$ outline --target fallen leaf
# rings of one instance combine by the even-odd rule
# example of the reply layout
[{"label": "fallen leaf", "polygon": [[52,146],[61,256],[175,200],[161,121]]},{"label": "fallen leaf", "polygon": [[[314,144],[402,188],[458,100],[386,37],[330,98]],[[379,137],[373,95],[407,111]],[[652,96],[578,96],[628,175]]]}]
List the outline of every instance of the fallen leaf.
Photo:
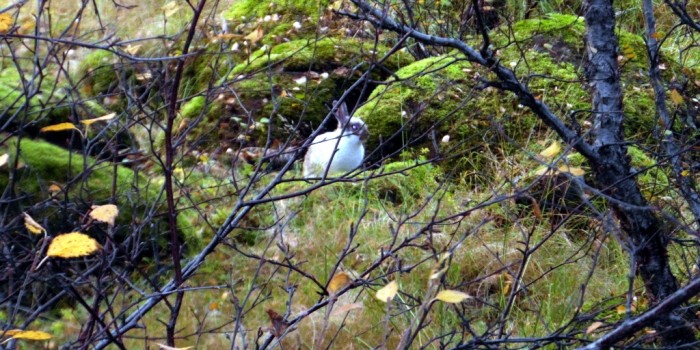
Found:
[{"label": "fallen leaf", "polygon": [[331,312],[331,316],[334,316],[343,315],[353,310],[357,310],[365,308],[364,307],[362,303],[350,303],[352,304],[347,304],[336,308]]},{"label": "fallen leaf", "polygon": [[170,1],[160,8],[163,10],[165,17],[170,17],[178,11],[180,10],[180,6],[174,1]]},{"label": "fallen leaf", "polygon": [[560,143],[555,141],[551,145],[541,152],[540,151],[539,155],[545,158],[552,158],[558,155],[561,151],[561,147]]},{"label": "fallen leaf", "polygon": [[455,304],[460,303],[469,298],[472,297],[466,293],[460,291],[454,290],[442,290],[436,295],[435,299],[448,303],[452,303]]},{"label": "fallen leaf", "polygon": [[593,323],[587,327],[585,334],[587,335],[590,334],[596,330],[601,326],[603,325],[603,323],[598,321]]},{"label": "fallen leaf", "polygon": [[540,168],[534,172],[534,175],[541,176],[547,174],[550,170],[550,168],[545,166]]},{"label": "fallen leaf", "polygon": [[94,123],[94,122],[101,121],[109,120],[113,119],[116,115],[116,113],[109,113],[109,114],[96,118],[81,120],[81,124],[82,123],[86,125],[90,125]]},{"label": "fallen leaf", "polygon": [[264,33],[261,27],[257,27],[256,29],[246,36],[243,38],[247,40],[252,44],[253,44],[259,40],[264,36]]},{"label": "fallen leaf", "polygon": [[682,96],[676,89],[672,89],[670,95],[671,101],[676,105],[680,105],[684,100]]},{"label": "fallen leaf", "polygon": [[279,338],[286,330],[290,324],[285,321],[283,317],[274,311],[269,309],[266,311],[271,321],[272,325],[272,329],[271,331],[274,336]]},{"label": "fallen leaf", "polygon": [[34,234],[41,234],[46,232],[46,230],[39,224],[29,215],[27,213],[23,213],[24,219],[24,224],[28,231]]},{"label": "fallen leaf", "polygon": [[62,191],[62,189],[59,185],[55,184],[52,184],[48,187],[48,191],[53,194],[58,192]]},{"label": "fallen leaf", "polygon": [[127,47],[123,50],[127,53],[133,56],[134,55],[138,52],[142,45],[127,45]]},{"label": "fallen leaf", "polygon": [[66,123],[61,123],[47,126],[40,129],[40,132],[45,132],[62,131],[74,129],[78,130],[77,129],[77,128],[74,124],[69,122],[64,122]]},{"label": "fallen leaf", "polygon": [[14,21],[12,15],[6,12],[7,13],[4,13],[0,14],[0,34],[5,34],[12,28]]},{"label": "fallen leaf", "polygon": [[390,282],[385,286],[376,292],[376,298],[383,302],[387,303],[395,297],[398,292],[398,284],[395,280]]},{"label": "fallen leaf", "polygon": [[332,294],[336,293],[345,287],[352,283],[353,279],[345,272],[342,272],[335,274],[328,284],[327,291]]},{"label": "fallen leaf", "polygon": [[575,176],[581,176],[585,175],[585,172],[582,168],[578,167],[570,167],[567,165],[563,165],[558,168],[559,171],[563,173],[569,173]]},{"label": "fallen leaf", "polygon": [[14,339],[31,340],[48,340],[52,338],[51,334],[42,331],[24,330],[20,330],[16,329],[14,330],[9,330],[5,332],[5,335],[10,337]]},{"label": "fallen leaf", "polygon": [[70,232],[72,233],[62,234],[54,237],[48,248],[47,257],[71,258],[88,256],[99,250],[101,246],[97,241],[85,234],[78,232]]},{"label": "fallen leaf", "polygon": [[118,216],[119,211],[117,206],[113,204],[106,204],[108,205],[93,206],[89,214],[90,217],[100,222],[108,223],[110,226],[114,226],[115,222],[115,218]]}]

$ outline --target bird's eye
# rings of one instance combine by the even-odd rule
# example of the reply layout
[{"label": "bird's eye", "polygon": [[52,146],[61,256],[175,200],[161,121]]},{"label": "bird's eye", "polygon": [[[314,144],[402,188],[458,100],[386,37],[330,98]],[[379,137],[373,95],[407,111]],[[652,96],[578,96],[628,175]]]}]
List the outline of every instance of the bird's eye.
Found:
[{"label": "bird's eye", "polygon": [[359,129],[358,128],[358,126],[356,125],[352,125],[352,129],[355,130]]}]

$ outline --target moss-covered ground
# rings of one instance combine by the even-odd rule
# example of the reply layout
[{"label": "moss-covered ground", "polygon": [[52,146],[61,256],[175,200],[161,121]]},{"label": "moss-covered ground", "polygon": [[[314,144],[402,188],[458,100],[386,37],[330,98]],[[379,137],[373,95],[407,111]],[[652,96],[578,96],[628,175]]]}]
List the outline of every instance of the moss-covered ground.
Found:
[{"label": "moss-covered ground", "polygon": [[[455,334],[442,340],[445,348],[493,330],[502,317],[503,332],[513,338],[545,337],[561,327],[591,340],[603,333],[587,327],[594,321],[610,324],[625,318],[625,296],[630,291],[638,300],[635,313],[644,309],[644,296],[640,281],[629,281],[630,263],[627,252],[603,225],[611,217],[604,201],[585,188],[580,193],[588,202],[571,210],[540,201],[560,194],[557,177],[540,171],[552,160],[539,154],[558,138],[518,101],[517,97],[484,84],[492,74],[467,62],[461,54],[452,52],[416,61],[403,49],[376,68],[372,64],[390,50],[391,37],[366,41],[360,28],[351,34],[333,25],[335,2],[284,0],[266,2],[240,0],[219,11],[230,32],[203,31],[195,44],[198,55],[188,58],[175,123],[179,143],[174,172],[179,231],[186,241],[183,264],[210,240],[241,201],[250,200],[267,186],[278,173],[254,174],[254,166],[228,156],[246,146],[263,146],[273,140],[297,144],[324,120],[330,104],[371,65],[377,70],[368,76],[367,94],[350,96],[367,101],[354,113],[368,124],[371,136],[366,145],[369,162],[353,181],[339,182],[307,192],[315,183],[300,180],[301,166],[293,167],[267,196],[285,198],[255,206],[188,281],[177,332],[177,347],[229,348],[240,303],[246,315],[239,319],[247,341],[255,344],[258,332],[269,335],[270,310],[293,317],[311,309],[324,295],[323,288],[336,268],[357,280],[357,286],[337,300],[332,312],[324,308],[301,321],[279,347],[288,348],[338,347],[395,348],[402,333],[419,315],[418,306],[439,271],[441,288],[461,290],[473,298],[457,306],[436,302],[413,345],[431,348],[442,334]],[[8,153],[8,162],[0,167],[0,187],[19,198],[7,211],[28,211],[52,233],[77,229],[92,204],[116,203],[121,211],[117,225],[125,236],[135,227],[148,227],[146,242],[168,247],[162,201],[163,109],[160,91],[143,94],[143,86],[159,87],[147,64],[121,65],[125,61],[106,51],[85,52],[73,76],[86,107],[79,115],[47,113],[37,106],[51,103],[38,94],[25,115],[53,116],[42,125],[97,116],[112,110],[134,119],[133,142],[152,168],[132,169],[109,160],[93,158],[41,140],[8,138],[0,147],[0,156]],[[592,116],[584,74],[584,22],[575,15],[553,13],[492,30],[492,47],[501,63],[512,69],[539,98],[586,137]],[[682,208],[665,169],[659,166],[646,142],[656,124],[652,91],[640,72],[646,64],[646,53],[636,26],[619,29],[627,137],[640,146],[628,149],[642,191],[656,208]],[[159,23],[148,23],[144,13],[123,23],[141,23],[135,35],[166,32],[167,45],[146,45],[135,53],[174,56],[182,39],[172,30],[187,19],[183,8],[168,17],[162,8],[150,14]],[[85,308],[60,304],[53,313],[31,325],[54,334],[56,344],[77,339],[89,315]],[[163,341],[168,308],[160,304],[124,337],[128,348],[156,347]],[[133,289],[113,297],[108,319],[124,310],[136,300],[156,291],[141,275],[124,284]],[[16,111],[7,101],[24,102],[17,75],[11,69],[0,72],[0,108]],[[576,181],[593,181],[583,157],[568,150],[556,155],[557,162],[582,169]],[[670,255],[675,273],[684,281],[691,273],[686,250],[674,243]],[[398,281],[400,293],[389,307],[374,296],[391,279]],[[144,262],[143,272],[165,266],[164,254]],[[677,62],[667,56],[667,79],[681,71]],[[165,267],[153,280],[160,284],[171,278]],[[436,271],[440,257],[449,255],[445,270]],[[544,4],[554,9],[569,8],[563,1]],[[536,194],[540,198],[520,202],[521,194]],[[0,324],[10,317],[0,308]],[[479,36],[465,38],[478,47]],[[155,119],[144,123],[145,110]]]}]

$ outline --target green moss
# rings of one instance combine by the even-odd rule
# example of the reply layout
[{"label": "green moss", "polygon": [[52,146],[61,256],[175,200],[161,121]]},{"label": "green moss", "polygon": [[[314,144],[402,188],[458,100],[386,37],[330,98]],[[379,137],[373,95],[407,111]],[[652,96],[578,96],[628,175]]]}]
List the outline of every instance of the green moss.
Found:
[{"label": "green moss", "polygon": [[[473,167],[487,164],[485,156],[481,151],[485,145],[500,140],[498,129],[502,127],[513,136],[528,132],[536,125],[537,120],[519,107],[516,98],[492,89],[480,94],[476,92],[476,81],[471,78],[478,71],[467,62],[458,53],[430,58],[416,62],[396,72],[400,82],[378,87],[371,95],[367,103],[355,113],[364,119],[370,131],[370,138],[365,146],[371,153],[370,157],[392,153],[407,145],[425,147],[429,140],[424,136],[427,131],[434,128],[437,138],[450,135],[450,142],[444,146],[445,154],[455,156],[449,163],[451,168],[457,172]],[[380,144],[381,139],[381,149],[372,153]],[[417,113],[417,118],[410,117]]]},{"label": "green moss", "polygon": [[[254,51],[247,61],[234,67],[229,77],[234,77],[240,74],[256,71],[271,65],[280,64],[285,67],[285,71],[293,71],[322,70],[328,71],[340,66],[351,67],[363,62],[382,57],[388,52],[389,48],[383,45],[376,47],[376,52],[373,44],[353,39],[340,39],[328,37],[320,40],[297,40],[284,43],[272,47],[269,51],[261,50]],[[400,51],[384,62],[385,67],[392,71],[410,63],[414,60],[407,54]]]},{"label": "green moss", "polygon": [[[495,46],[509,46],[514,40],[531,47],[533,40],[536,46],[541,46],[544,50],[560,51],[556,54],[563,54],[557,42],[564,42],[573,56],[566,59],[574,60],[582,56],[585,51],[585,24],[583,18],[575,15],[556,13],[549,13],[543,17],[518,21],[513,25],[512,30],[501,30],[492,38]],[[624,59],[623,64],[642,65],[646,63],[646,50],[645,45],[641,37],[625,30],[619,30],[617,34],[619,39],[619,48]]]},{"label": "green moss", "polygon": [[[568,44],[574,47],[583,48],[584,43],[580,40],[585,36],[585,24],[582,17],[574,15],[555,13],[550,13],[540,18],[523,20],[513,23],[512,33],[515,35],[516,40],[520,41],[532,39],[537,34],[555,35],[561,38]],[[494,36],[501,41],[501,44],[505,44],[504,40],[509,38]]]},{"label": "green moss", "polygon": [[[56,82],[54,78],[48,75],[41,79],[41,85],[37,94],[33,95],[26,107],[26,95],[22,81],[22,77],[16,69],[7,67],[9,68],[0,69],[0,114],[7,116],[11,116],[19,111],[18,117],[13,120],[13,125],[17,125],[19,122],[38,128],[58,122],[66,121],[70,112],[70,108],[68,108],[65,94],[63,90],[56,87]],[[32,77],[25,74],[25,80]]]},{"label": "green moss", "polygon": [[117,57],[109,51],[101,50],[97,50],[90,53],[83,58],[78,68],[78,79],[83,79],[82,91],[90,96],[100,95],[106,93],[118,83],[118,76],[114,65],[117,61]]},{"label": "green moss", "polygon": [[[100,163],[93,159],[64,149],[44,141],[23,139],[19,145],[19,157],[17,150],[17,139],[12,138],[0,148],[0,153],[10,153],[10,165],[17,157],[23,166],[17,170],[14,179],[13,193],[21,199],[21,206],[28,207],[52,197],[65,205],[33,210],[36,219],[47,219],[49,232],[55,234],[74,230],[92,205],[114,203],[119,207],[120,213],[118,217],[118,235],[130,234],[131,225],[146,219],[153,207],[158,207],[161,184],[154,182],[128,168],[107,163]],[[158,219],[148,226],[154,231],[147,231],[155,239],[165,232],[165,221]],[[5,166],[0,173],[0,186],[7,192],[10,172]],[[52,194],[49,189],[52,184],[58,184],[63,189],[57,194]],[[191,228],[181,227],[181,233],[186,237],[193,237]]]},{"label": "green moss", "polygon": [[229,10],[224,13],[228,20],[239,21],[243,18],[250,19],[257,17],[263,17],[267,15],[271,15],[277,13],[302,18],[307,17],[318,18],[319,12],[330,2],[327,0],[274,0],[270,1],[248,0],[238,0],[233,3]]}]

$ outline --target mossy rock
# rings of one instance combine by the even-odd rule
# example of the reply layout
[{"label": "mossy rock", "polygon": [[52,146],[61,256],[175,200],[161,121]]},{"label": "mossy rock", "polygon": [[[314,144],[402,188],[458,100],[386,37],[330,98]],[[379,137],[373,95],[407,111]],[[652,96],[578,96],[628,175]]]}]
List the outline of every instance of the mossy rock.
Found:
[{"label": "mossy rock", "polygon": [[537,127],[539,123],[533,115],[518,106],[517,98],[490,88],[480,94],[474,92],[478,81],[472,78],[477,71],[459,54],[449,54],[418,61],[396,72],[395,76],[401,81],[380,86],[373,91],[367,103],[355,113],[367,123],[370,133],[366,146],[370,161],[375,161],[394,154],[405,147],[422,148],[431,146],[430,137],[437,137],[437,142],[449,134],[450,140],[440,151],[444,157],[451,157],[450,168],[458,172],[471,167],[478,167],[486,164],[482,151],[485,144],[501,142],[501,128],[509,135],[517,138]]},{"label": "mossy rock", "polygon": [[77,73],[77,78],[82,79],[81,91],[88,96],[95,96],[105,94],[114,89],[118,83],[118,73],[116,69],[116,65],[119,61],[118,57],[109,51],[101,50],[95,50],[84,57],[81,61]]},{"label": "mossy rock", "polygon": [[[0,188],[3,188],[7,201],[14,197],[8,210],[19,213],[25,211],[31,212],[35,219],[48,223],[47,229],[51,235],[77,230],[82,227],[82,223],[91,206],[112,203],[118,206],[120,213],[117,220],[115,238],[131,236],[134,227],[143,227],[144,239],[166,246],[169,239],[166,219],[162,218],[154,219],[147,216],[155,208],[164,208],[161,198],[162,181],[152,180],[125,167],[104,162],[64,149],[47,142],[39,140],[23,139],[18,147],[16,138],[10,138],[0,149],[0,153],[7,153],[11,156],[8,164],[14,164],[19,149],[19,163],[21,167],[15,171],[12,189],[8,188],[11,171],[5,166],[0,173]],[[189,242],[195,245],[197,237],[187,227],[181,227],[180,234]],[[106,234],[106,228],[99,225],[92,225],[91,232],[97,236]],[[149,225],[141,225],[146,221],[150,221]]]},{"label": "mossy rock", "polygon": [[223,15],[230,20],[254,19],[257,17],[263,17],[267,15],[278,14],[304,17],[315,16],[331,1],[325,0],[318,1],[298,0],[274,0],[270,1],[248,0],[239,0],[234,2],[228,10]]},{"label": "mossy rock", "polygon": [[[375,60],[382,57],[389,51],[389,47],[382,45],[375,47],[374,43],[353,39],[327,37],[319,40],[311,39],[304,39],[287,42],[274,46],[268,50],[258,50],[251,54],[247,61],[234,67],[229,77],[233,78],[240,74],[246,74],[270,67],[282,66],[285,71],[306,71],[311,70],[328,72],[339,67],[351,68],[358,64]],[[383,64],[387,70],[394,71],[413,62],[413,58],[404,52],[399,51],[386,60]]]},{"label": "mossy rock", "polygon": [[[480,89],[477,75],[496,80],[492,73],[481,67],[472,67],[458,52],[419,61],[399,70],[394,74],[402,81],[380,86],[374,90],[368,101],[356,114],[367,122],[371,136],[366,146],[370,161],[381,159],[407,146],[416,148],[436,145],[445,134],[451,136],[448,145],[439,145],[441,156],[456,156],[457,163],[449,162],[450,168],[459,171],[470,168],[479,172],[484,164],[484,149],[496,149],[498,153],[509,153],[527,145],[528,139],[544,128],[538,118],[520,104],[516,96],[492,88]],[[580,128],[583,135],[593,116],[585,111],[591,111],[590,93],[585,86],[585,74],[583,65],[585,54],[584,40],[585,26],[581,17],[554,13],[543,18],[519,21],[513,24],[513,30],[495,30],[492,37],[494,49],[501,63],[513,70],[535,95],[549,105],[553,112],[573,128]],[[620,38],[623,61],[622,67],[626,118],[625,123],[626,137],[643,143],[655,125],[655,109],[651,86],[639,84],[640,77],[638,68],[646,64],[644,44],[641,37],[621,31]],[[480,43],[475,41],[471,43],[477,48]],[[436,139],[430,142],[428,135]]]},{"label": "mossy rock", "polygon": [[[520,77],[534,73],[539,74],[540,63],[532,60],[525,62],[519,59],[521,50],[534,51],[547,56],[558,65],[567,65],[566,70],[576,75],[569,75],[569,79],[584,81],[585,45],[585,25],[583,17],[557,13],[550,13],[540,18],[524,20],[514,23],[512,30],[498,30],[492,37],[495,49],[500,53],[502,62],[518,64],[515,69]],[[623,85],[625,116],[625,136],[630,139],[644,143],[656,125],[654,93],[648,82],[647,71],[648,60],[644,39],[640,36],[624,29],[616,31],[619,40],[621,79]],[[553,100],[550,106],[566,101],[570,106],[559,115],[563,116],[572,111],[586,111],[591,109],[590,95],[581,84],[565,84],[570,91],[571,98],[564,100]],[[677,57],[670,50],[661,50],[661,61],[668,67],[661,73],[665,81],[676,81],[681,76],[686,76],[688,71],[676,62]],[[679,123],[674,128],[681,128]],[[516,40],[519,45],[513,45]],[[549,94],[551,91],[541,91]]]},{"label": "mossy rock", "polygon": [[[0,70],[0,114],[6,117],[12,117],[12,122],[8,125],[8,129],[3,131],[13,131],[21,125],[28,133],[35,133],[42,127],[60,122],[68,121],[71,111],[69,99],[53,77],[47,75],[40,80],[41,84],[37,93],[31,97],[26,107],[26,93],[22,81],[22,77],[16,69],[8,67]],[[26,79],[32,76],[25,74]]]},{"label": "mossy rock", "polygon": [[[627,152],[628,158],[638,184],[642,192],[647,199],[655,200],[662,196],[669,196],[668,191],[672,188],[670,179],[663,168],[659,167],[655,159],[641,148],[633,146],[627,146]],[[575,152],[566,157],[568,165],[575,167],[584,167],[588,165],[584,157],[579,153]],[[593,183],[592,174],[586,171],[586,182]]]},{"label": "mossy rock", "polygon": [[330,24],[339,17],[326,10],[330,0],[316,0],[312,1],[300,0],[275,0],[269,1],[247,0],[234,1],[224,15],[233,33],[244,35],[260,30],[263,35],[255,43],[247,42],[255,48],[264,45],[272,45],[291,40],[314,37],[319,27]]},{"label": "mossy rock", "polygon": [[[207,149],[248,146],[262,146],[267,144],[268,130],[274,140],[284,141],[291,137],[300,140],[310,134],[312,130],[320,125],[328,113],[330,104],[341,95],[360,76],[351,73],[352,67],[375,58],[374,46],[352,39],[325,38],[318,41],[304,40],[293,41],[272,47],[268,53],[261,51],[255,52],[247,62],[235,66],[229,73],[221,72],[232,81],[222,80],[218,83],[227,86],[206,98],[200,95],[183,104],[181,111],[182,119],[189,121],[196,120],[202,110],[204,116],[188,138],[195,148]],[[387,73],[411,62],[412,58],[403,52],[384,62],[384,70],[377,69],[373,79],[383,80]],[[375,54],[380,58],[389,49],[381,45]],[[349,100],[358,99],[359,92],[355,92]],[[274,67],[274,73],[270,74],[267,67]]]}]

